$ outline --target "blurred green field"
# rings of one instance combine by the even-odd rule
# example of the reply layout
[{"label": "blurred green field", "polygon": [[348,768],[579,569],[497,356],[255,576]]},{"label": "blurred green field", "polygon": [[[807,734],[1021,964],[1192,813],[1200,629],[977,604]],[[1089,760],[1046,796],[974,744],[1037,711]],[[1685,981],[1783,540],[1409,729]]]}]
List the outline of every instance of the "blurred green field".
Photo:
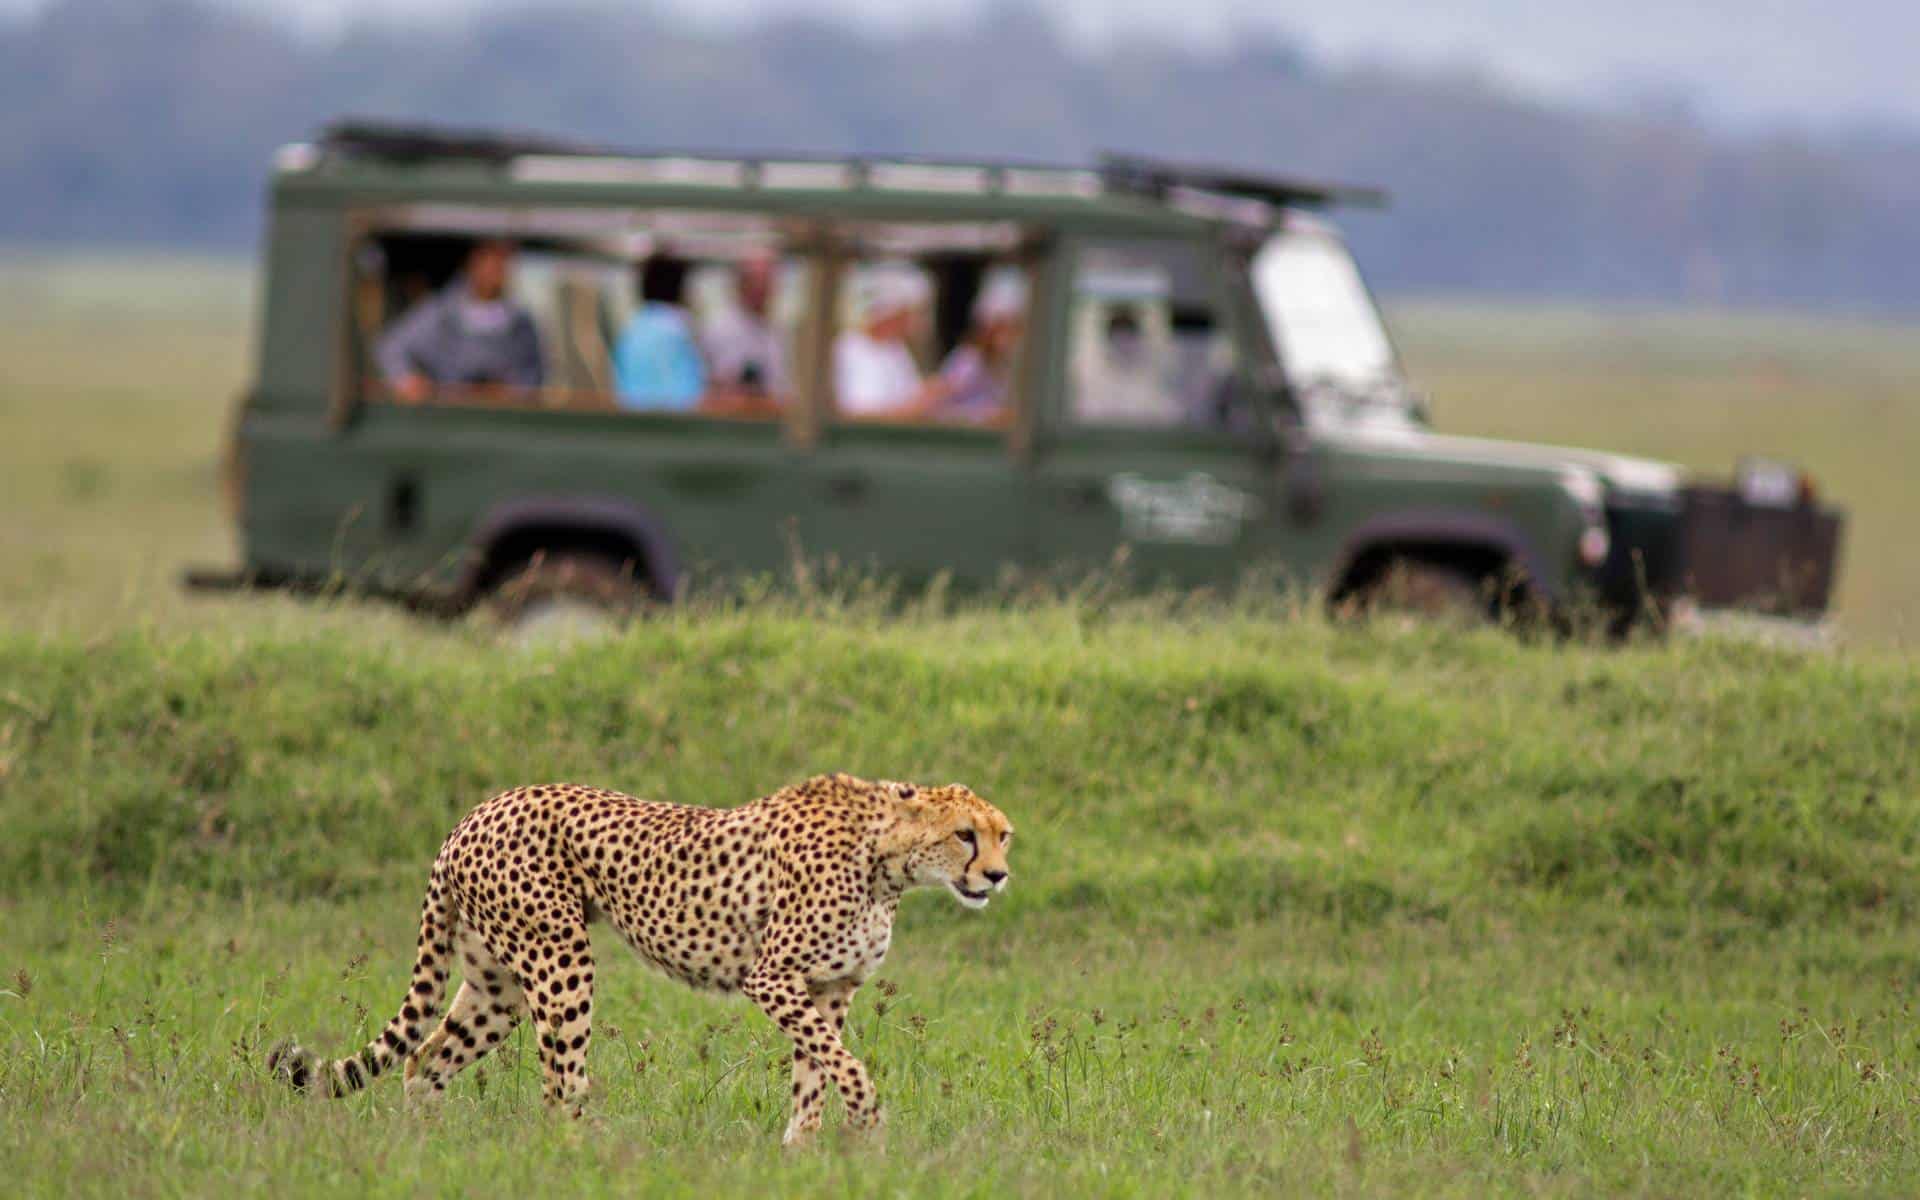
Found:
[{"label": "blurred green field", "polygon": [[[1449,430],[1578,440],[1723,469],[1746,448],[1798,455],[1854,510],[1837,650],[1817,654],[1709,639],[1604,647],[1381,624],[1340,626],[1268,596],[1112,598],[1095,587],[1069,597],[896,605],[867,593],[713,595],[592,646],[508,649],[482,624],[436,625],[359,604],[184,597],[177,568],[233,554],[215,483],[220,428],[246,372],[247,278],[230,264],[70,261],[0,265],[0,551],[0,1163],[14,1192],[58,1196],[663,1194],[1024,1196],[1908,1194],[1919,1175],[1920,662],[1909,650],[1920,585],[1902,524],[1920,501],[1908,472],[1920,355],[1894,328],[1795,321],[1402,306],[1402,343]],[[756,1013],[681,990],[604,944],[588,1120],[547,1121],[525,1032],[457,1083],[438,1115],[405,1114],[392,1080],[340,1104],[300,1102],[264,1078],[263,1049],[280,1035],[345,1052],[385,1022],[404,987],[426,864],[460,812],[509,784],[569,778],[687,803],[731,804],[827,769],[977,786],[1020,826],[1013,887],[984,914],[929,894],[908,900],[883,979],[855,1001],[851,1045],[872,1064],[891,1123],[886,1145],[782,1155],[787,1050]]]},{"label": "blurred green field", "polygon": [[1810,468],[1825,495],[1850,513],[1839,587],[1836,618],[1844,634],[1877,643],[1920,641],[1920,557],[1911,528],[1920,506],[1920,326],[1770,315],[1602,312],[1552,307],[1529,309],[1424,302],[1397,305],[1391,314],[1414,376],[1434,397],[1437,423],[1444,430],[1610,449],[1674,461],[1708,475],[1728,477],[1738,454],[1755,453],[1785,458]]},{"label": "blurred green field", "polygon": [[251,318],[250,272],[232,263],[207,261],[59,259],[12,261],[0,267],[0,479],[4,479],[6,520],[0,523],[0,625],[87,631],[157,620],[177,620],[193,611],[176,586],[181,565],[191,561],[230,562],[236,551],[218,496],[218,448],[233,399],[246,380]]},{"label": "blurred green field", "polygon": [[[174,584],[182,563],[233,561],[234,550],[216,484],[218,450],[232,402],[247,380],[251,310],[250,268],[232,261],[72,258],[0,260],[0,465],[11,519],[0,530],[0,624],[86,630],[143,621],[190,625],[251,619],[269,605],[187,601]],[[1724,477],[1740,452],[1773,453],[1804,462],[1852,516],[1836,608],[1842,633],[1872,642],[1913,641],[1920,615],[1920,559],[1907,526],[1920,508],[1920,475],[1910,462],[1920,439],[1920,332],[1903,326],[1766,316],[1627,313],[1421,301],[1395,305],[1391,314],[1412,373],[1434,400],[1439,426],[1448,431],[1588,445],[1661,457]]]}]

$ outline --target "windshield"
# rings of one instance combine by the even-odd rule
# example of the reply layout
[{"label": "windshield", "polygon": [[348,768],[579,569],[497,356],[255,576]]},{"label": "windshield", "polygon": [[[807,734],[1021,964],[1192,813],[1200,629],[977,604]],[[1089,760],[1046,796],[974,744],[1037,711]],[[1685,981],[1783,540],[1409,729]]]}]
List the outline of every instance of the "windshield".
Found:
[{"label": "windshield", "polygon": [[1277,350],[1309,420],[1408,420],[1410,407],[1387,333],[1350,255],[1334,235],[1316,230],[1292,230],[1272,236],[1254,257],[1251,278]]}]

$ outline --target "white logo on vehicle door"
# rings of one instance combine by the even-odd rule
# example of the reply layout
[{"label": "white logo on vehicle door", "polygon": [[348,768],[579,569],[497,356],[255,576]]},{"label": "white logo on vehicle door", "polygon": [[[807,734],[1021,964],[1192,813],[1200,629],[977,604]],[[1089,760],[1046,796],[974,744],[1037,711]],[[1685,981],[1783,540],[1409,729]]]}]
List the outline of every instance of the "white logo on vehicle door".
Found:
[{"label": "white logo on vehicle door", "polygon": [[1260,514],[1260,502],[1257,496],[1224,483],[1205,473],[1195,472],[1177,480],[1155,481],[1130,472],[1109,479],[1107,495],[1121,514],[1124,535],[1135,540],[1223,545],[1234,541],[1244,523]]}]

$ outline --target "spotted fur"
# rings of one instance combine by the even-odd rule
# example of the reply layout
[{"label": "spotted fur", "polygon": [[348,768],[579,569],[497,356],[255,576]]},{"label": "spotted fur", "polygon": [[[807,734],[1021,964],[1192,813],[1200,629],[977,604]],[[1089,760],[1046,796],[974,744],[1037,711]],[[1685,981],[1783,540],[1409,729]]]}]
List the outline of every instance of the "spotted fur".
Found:
[{"label": "spotted fur", "polygon": [[[983,907],[1007,882],[1011,826],[1000,811],[960,784],[930,788],[837,775],[817,777],[735,809],[712,809],[644,801],[613,792],[566,784],[516,789],[491,798],[466,815],[445,842],[429,876],[412,979],[399,1013],[357,1056],[327,1062],[288,1042],[275,1050],[269,1067],[295,1088],[344,1096],[402,1063],[409,1100],[436,1098],[456,1073],[488,1052],[528,1015],[537,1030],[546,1101],[577,1114],[586,1094],[595,958],[588,927],[604,923],[651,965],[692,987],[744,995],[794,1042],[792,1110],[784,1141],[801,1142],[820,1127],[827,1079],[841,1092],[851,1127],[873,1128],[881,1117],[868,1072],[840,1038],[850,999],[886,956],[899,898],[915,887],[943,887],[968,907]],[[451,971],[463,979],[445,1015],[435,1024]]]}]

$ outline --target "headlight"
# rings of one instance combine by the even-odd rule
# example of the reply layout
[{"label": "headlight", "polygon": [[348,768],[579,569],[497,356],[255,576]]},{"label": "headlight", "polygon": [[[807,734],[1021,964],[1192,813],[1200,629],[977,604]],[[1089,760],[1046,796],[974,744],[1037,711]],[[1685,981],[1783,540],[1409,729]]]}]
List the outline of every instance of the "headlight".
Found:
[{"label": "headlight", "polygon": [[1584,567],[1595,568],[1605,561],[1610,551],[1610,539],[1606,525],[1604,508],[1605,488],[1596,474],[1588,470],[1570,469],[1562,474],[1562,484],[1579,509],[1585,525],[1577,541],[1576,550],[1579,561]]}]

